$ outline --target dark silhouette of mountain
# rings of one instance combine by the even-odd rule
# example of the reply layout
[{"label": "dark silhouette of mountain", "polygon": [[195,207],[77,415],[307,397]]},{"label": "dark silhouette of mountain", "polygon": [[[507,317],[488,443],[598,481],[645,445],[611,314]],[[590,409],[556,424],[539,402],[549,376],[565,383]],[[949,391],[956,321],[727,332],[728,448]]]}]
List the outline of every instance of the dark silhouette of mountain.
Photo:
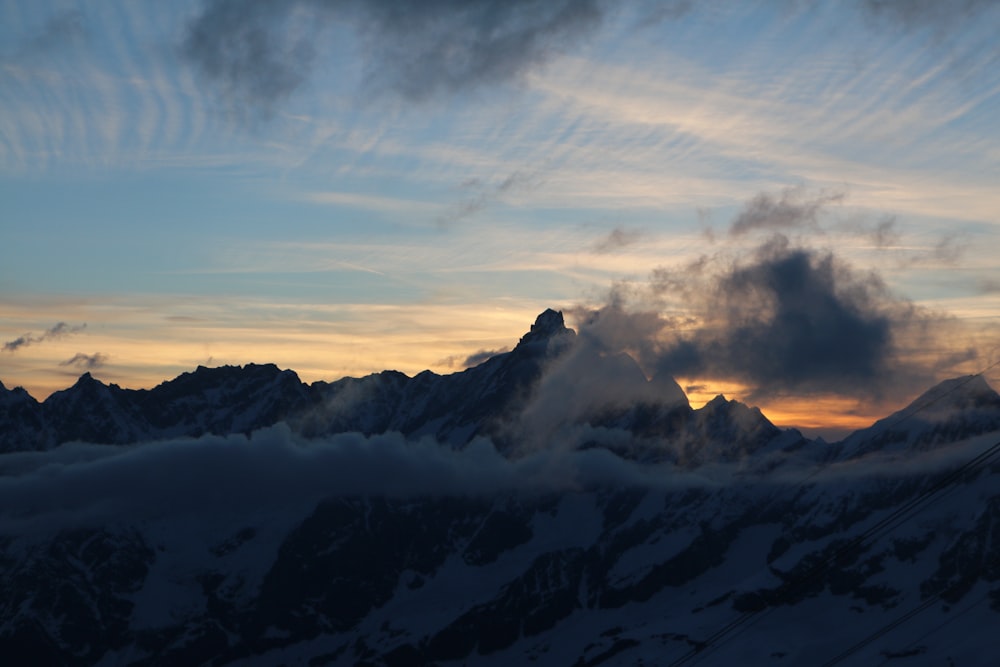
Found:
[{"label": "dark silhouette of mountain", "polygon": [[[127,390],[86,376],[40,404],[22,390],[0,387],[0,524],[0,651],[5,664],[176,665],[668,664],[694,654],[699,665],[819,665],[855,646],[850,664],[989,664],[997,644],[991,630],[1000,619],[1000,398],[979,376],[940,383],[903,410],[834,444],[775,427],[758,410],[720,396],[696,411],[669,377],[648,381],[630,357],[601,354],[564,326],[561,314],[546,310],[513,349],[457,374],[407,376],[393,371],[309,385],[272,365],[196,369],[149,390]],[[397,490],[400,476],[427,477],[423,492]]]},{"label": "dark silhouette of mountain", "polygon": [[369,434],[398,432],[412,438],[429,437],[461,448],[478,436],[491,438],[502,450],[513,453],[524,440],[558,437],[561,430],[579,424],[626,430],[645,440],[641,455],[652,461],[677,456],[655,445],[665,439],[689,443],[681,458],[695,463],[705,457],[729,459],[755,451],[783,434],[759,412],[733,402],[714,401],[700,410],[691,409],[680,387],[670,377],[649,381],[629,355],[605,355],[580,343],[574,331],[566,327],[561,312],[544,311],[513,349],[456,374],[438,375],[427,370],[412,377],[394,371],[307,385],[292,371],[278,369],[274,364],[199,368],[148,390],[132,390],[103,384],[86,372],[72,388],[54,393],[40,405],[21,391],[3,393],[12,407],[0,414],[4,451],[48,449],[69,441],[111,444],[126,444],[173,437],[248,433],[283,421],[308,438],[347,432]]}]

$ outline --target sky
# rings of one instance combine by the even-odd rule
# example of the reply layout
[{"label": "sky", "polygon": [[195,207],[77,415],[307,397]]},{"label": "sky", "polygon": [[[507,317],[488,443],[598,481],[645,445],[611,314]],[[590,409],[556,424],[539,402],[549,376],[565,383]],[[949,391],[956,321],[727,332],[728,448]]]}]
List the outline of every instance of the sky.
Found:
[{"label": "sky", "polygon": [[0,381],[42,399],[86,373],[124,387],[147,388],[199,366],[274,362],[310,382],[387,370],[455,372],[493,352],[510,349],[546,307],[564,311],[568,324],[607,353],[629,352],[649,376],[675,376],[696,407],[720,393],[758,405],[778,425],[836,429],[863,427],[942,379],[980,371],[1000,385],[1000,229],[1000,4],[989,1],[861,0],[833,3],[792,0],[670,2],[579,0],[436,0],[408,3],[391,0],[179,0],[172,2],[0,0]]}]

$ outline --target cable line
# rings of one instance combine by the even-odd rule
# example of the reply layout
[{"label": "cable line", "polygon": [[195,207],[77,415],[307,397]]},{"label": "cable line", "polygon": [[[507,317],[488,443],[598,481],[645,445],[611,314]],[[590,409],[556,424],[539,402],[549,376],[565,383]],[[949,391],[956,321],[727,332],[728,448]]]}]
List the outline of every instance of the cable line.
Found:
[{"label": "cable line", "polygon": [[[968,606],[960,612],[951,615],[928,632],[923,633],[921,637],[915,640],[903,648],[904,651],[914,648],[916,644],[920,641],[942,629],[953,622],[958,620],[987,600],[991,594],[988,591],[976,601]],[[887,656],[877,667],[888,664],[893,659],[893,656]]]}]

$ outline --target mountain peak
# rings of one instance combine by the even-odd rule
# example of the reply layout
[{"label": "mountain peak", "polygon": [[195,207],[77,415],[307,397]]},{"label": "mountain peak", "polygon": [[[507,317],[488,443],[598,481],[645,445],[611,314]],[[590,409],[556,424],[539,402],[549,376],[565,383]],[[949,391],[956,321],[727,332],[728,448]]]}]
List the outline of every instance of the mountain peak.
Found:
[{"label": "mountain peak", "polygon": [[721,393],[717,395],[707,403],[706,403],[704,407],[707,408],[717,409],[721,406],[727,405],[730,401]]},{"label": "mountain peak", "polygon": [[77,387],[84,387],[89,386],[95,384],[101,384],[100,381],[96,380],[89,371],[82,374],[78,379],[74,386]]},{"label": "mountain peak", "polygon": [[551,309],[545,309],[536,319],[529,332],[522,336],[517,347],[536,344],[547,344],[549,340],[557,337],[574,334],[573,330],[566,327],[562,312]]},{"label": "mountain peak", "polygon": [[943,442],[951,442],[1000,428],[1000,397],[981,375],[969,375],[943,381],[926,391],[904,408],[864,429],[856,431],[841,442],[842,458],[856,457],[871,451],[910,448],[925,449]]},{"label": "mountain peak", "polygon": [[922,394],[908,406],[907,410],[922,410],[926,409],[939,410],[961,409],[973,407],[993,406],[1000,405],[1000,396],[988,383],[982,375],[969,375],[942,381]]}]

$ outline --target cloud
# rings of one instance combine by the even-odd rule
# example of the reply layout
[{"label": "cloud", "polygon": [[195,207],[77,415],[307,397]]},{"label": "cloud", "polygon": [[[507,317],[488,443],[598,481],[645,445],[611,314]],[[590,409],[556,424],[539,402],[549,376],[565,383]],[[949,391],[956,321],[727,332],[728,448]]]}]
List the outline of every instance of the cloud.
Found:
[{"label": "cloud", "polygon": [[[577,309],[581,336],[599,340],[606,353],[625,352],[634,358],[649,377],[664,375],[686,378],[699,385],[711,380],[746,386],[745,400],[760,401],[783,395],[837,394],[854,397],[901,397],[904,388],[932,383],[942,374],[977,359],[973,331],[945,315],[923,309],[890,290],[877,272],[856,269],[831,251],[810,246],[811,239],[837,233],[868,237],[880,250],[898,243],[900,236],[895,217],[887,216],[873,224],[857,220],[826,222],[825,206],[843,201],[843,193],[810,193],[801,188],[788,188],[776,194],[761,193],[749,200],[733,219],[726,241],[713,252],[681,265],[655,269],[647,282],[623,282],[613,287],[605,304],[597,309]],[[949,235],[910,262],[956,263],[964,248],[958,236]],[[794,232],[795,242],[781,232]]]},{"label": "cloud", "polygon": [[515,460],[504,458],[489,441],[478,438],[461,451],[428,439],[413,441],[396,432],[367,437],[351,432],[313,441],[294,435],[286,425],[280,424],[251,434],[178,439],[130,446],[115,446],[69,443],[45,452],[18,452],[0,456],[0,533],[28,534],[71,525],[105,524],[117,520],[249,516],[297,508],[303,511],[325,498],[364,495],[399,497],[426,496],[458,496],[489,497],[499,493],[544,493],[574,491],[608,485],[638,484],[663,486],[706,485],[704,476],[690,474],[683,478],[663,474],[669,466],[635,465],[602,448],[576,452],[553,448]]},{"label": "cloud", "polygon": [[[635,462],[624,459],[605,448],[629,437],[624,431],[581,427],[570,442],[552,442],[517,459],[504,458],[489,440],[477,439],[460,451],[431,439],[409,440],[397,432],[367,437],[354,432],[312,440],[295,435],[284,423],[243,435],[183,438],[126,446],[67,443],[48,451],[14,452],[0,456],[0,534],[30,539],[70,528],[113,525],[120,522],[171,521],[181,532],[268,519],[295,525],[321,501],[342,497],[466,497],[491,499],[501,494],[541,495],[585,492],[609,487],[677,491],[726,488],[735,480],[766,485],[802,485],[805,470],[813,466],[809,452],[760,454],[750,469],[745,461],[728,464],[710,461],[693,470],[666,463]],[[829,466],[810,478],[816,483],[840,483],[844,478],[921,474],[946,469],[976,453],[996,437],[989,435],[919,453],[874,455]]]},{"label": "cloud", "polygon": [[[565,332],[549,340],[543,371],[529,398],[514,418],[504,425],[500,435],[513,451],[521,453],[559,447],[571,450],[583,443],[604,442],[615,449],[630,449],[630,434],[615,430],[595,429],[588,425],[595,416],[602,418],[652,406],[669,410],[688,405],[687,398],[672,377],[663,374],[649,380],[637,360],[646,357],[644,347],[651,338],[647,323],[658,318],[652,313],[631,313],[621,318],[597,318],[580,308],[569,311],[579,322],[579,333]],[[660,454],[679,460],[678,452],[665,448]]]},{"label": "cloud", "polygon": [[290,25],[296,2],[277,0],[214,0],[205,3],[203,11],[187,25],[181,52],[207,78],[221,85],[225,95],[235,103],[251,103],[269,111],[274,104],[288,97],[305,79],[314,54],[312,36],[303,34]]},{"label": "cloud", "polygon": [[599,254],[609,253],[633,244],[639,241],[643,235],[641,231],[622,227],[615,227],[608,235],[597,242],[592,246],[592,251]]},{"label": "cloud", "polygon": [[895,216],[887,216],[882,218],[870,232],[871,237],[877,248],[887,248],[897,244],[900,239],[900,235],[896,227],[896,220]]},{"label": "cloud", "polygon": [[86,323],[74,326],[69,325],[64,322],[60,322],[40,334],[27,333],[13,340],[4,343],[3,350],[7,352],[14,352],[24,347],[43,342],[47,340],[56,339],[81,331],[86,327]]},{"label": "cloud", "polygon": [[983,294],[1000,294],[1000,280],[994,279],[983,279],[978,282],[978,289]]},{"label": "cloud", "polygon": [[533,175],[518,171],[514,171],[501,181],[493,185],[484,183],[478,179],[471,179],[462,184],[463,189],[473,191],[473,195],[451,207],[447,212],[437,217],[436,221],[439,226],[445,227],[454,223],[471,217],[480,212],[493,202],[500,201],[506,196],[521,190],[529,190],[538,186],[538,181]]},{"label": "cloud", "polygon": [[[646,284],[613,291],[606,305],[578,315],[581,336],[596,338],[607,350],[625,351],[637,360],[647,375],[691,378],[700,384],[708,380],[734,382],[748,387],[747,401],[786,395],[834,394],[884,398],[932,382],[951,364],[968,361],[976,353],[965,346],[955,355],[962,334],[950,318],[930,313],[891,291],[875,271],[859,271],[830,252],[794,244],[782,235],[774,235],[751,250],[720,251],[679,266],[656,269]],[[628,307],[631,300],[640,302],[639,308]]]},{"label": "cloud", "polygon": [[505,353],[509,351],[509,348],[503,346],[503,348],[492,350],[480,350],[466,357],[462,364],[462,368],[470,368],[478,365],[497,355]]},{"label": "cloud", "polygon": [[972,18],[983,11],[997,6],[994,0],[950,0],[946,3],[935,0],[861,0],[860,5],[865,11],[879,19],[883,19],[908,29],[915,29],[929,27],[940,30],[952,24]]},{"label": "cloud", "polygon": [[945,266],[957,266],[969,247],[969,241],[967,236],[960,232],[951,232],[942,235],[935,241],[928,246],[920,247],[900,256],[898,264],[903,267],[926,266],[936,267]]},{"label": "cloud", "polygon": [[52,15],[48,19],[34,35],[22,41],[17,49],[18,56],[23,58],[59,52],[72,45],[80,43],[86,36],[83,14],[77,10],[67,10]]},{"label": "cloud", "polygon": [[930,256],[935,260],[942,263],[952,265],[958,263],[968,246],[968,244],[959,233],[950,233],[945,235],[935,243],[930,252]]},{"label": "cloud", "polygon": [[108,359],[108,355],[98,352],[91,355],[87,355],[83,353],[78,353],[69,359],[59,363],[60,366],[72,366],[81,369],[95,369],[104,365]]},{"label": "cloud", "polygon": [[316,58],[316,42],[323,37],[323,29],[335,23],[348,24],[356,31],[370,86],[393,92],[411,101],[519,80],[526,74],[571,47],[601,24],[604,14],[601,0],[439,0],[409,3],[391,0],[206,0],[200,13],[188,23],[180,52],[205,77],[221,85],[231,99],[268,108],[286,98],[307,80]]},{"label": "cloud", "polygon": [[602,21],[604,13],[599,0],[516,0],[504,2],[493,0],[440,0],[432,3],[367,2],[364,23],[366,49],[376,82],[412,100],[424,99],[442,93],[450,93],[518,80],[595,29]]},{"label": "cloud", "polygon": [[699,274],[675,276],[663,283],[692,278],[698,283],[687,304],[703,324],[697,335],[675,334],[662,350],[659,366],[683,376],[730,377],[752,385],[757,395],[791,392],[867,392],[895,374],[890,372],[897,355],[896,330],[916,315],[911,304],[892,295],[876,274],[857,273],[830,253],[792,246],[782,237],[775,237],[757,248],[752,256],[725,267],[713,266]]},{"label": "cloud", "polygon": [[457,355],[450,355],[439,360],[434,364],[440,367],[466,369],[476,366],[484,362],[497,355],[506,353],[510,351],[509,347],[504,346],[493,350],[481,349],[467,356]]},{"label": "cloud", "polygon": [[768,193],[760,193],[747,203],[731,224],[729,231],[730,236],[740,236],[758,230],[786,230],[804,227],[816,227],[818,223],[818,216],[823,207],[831,203],[843,201],[845,195],[841,193],[821,193],[811,197],[801,188],[786,188],[777,198]]}]

